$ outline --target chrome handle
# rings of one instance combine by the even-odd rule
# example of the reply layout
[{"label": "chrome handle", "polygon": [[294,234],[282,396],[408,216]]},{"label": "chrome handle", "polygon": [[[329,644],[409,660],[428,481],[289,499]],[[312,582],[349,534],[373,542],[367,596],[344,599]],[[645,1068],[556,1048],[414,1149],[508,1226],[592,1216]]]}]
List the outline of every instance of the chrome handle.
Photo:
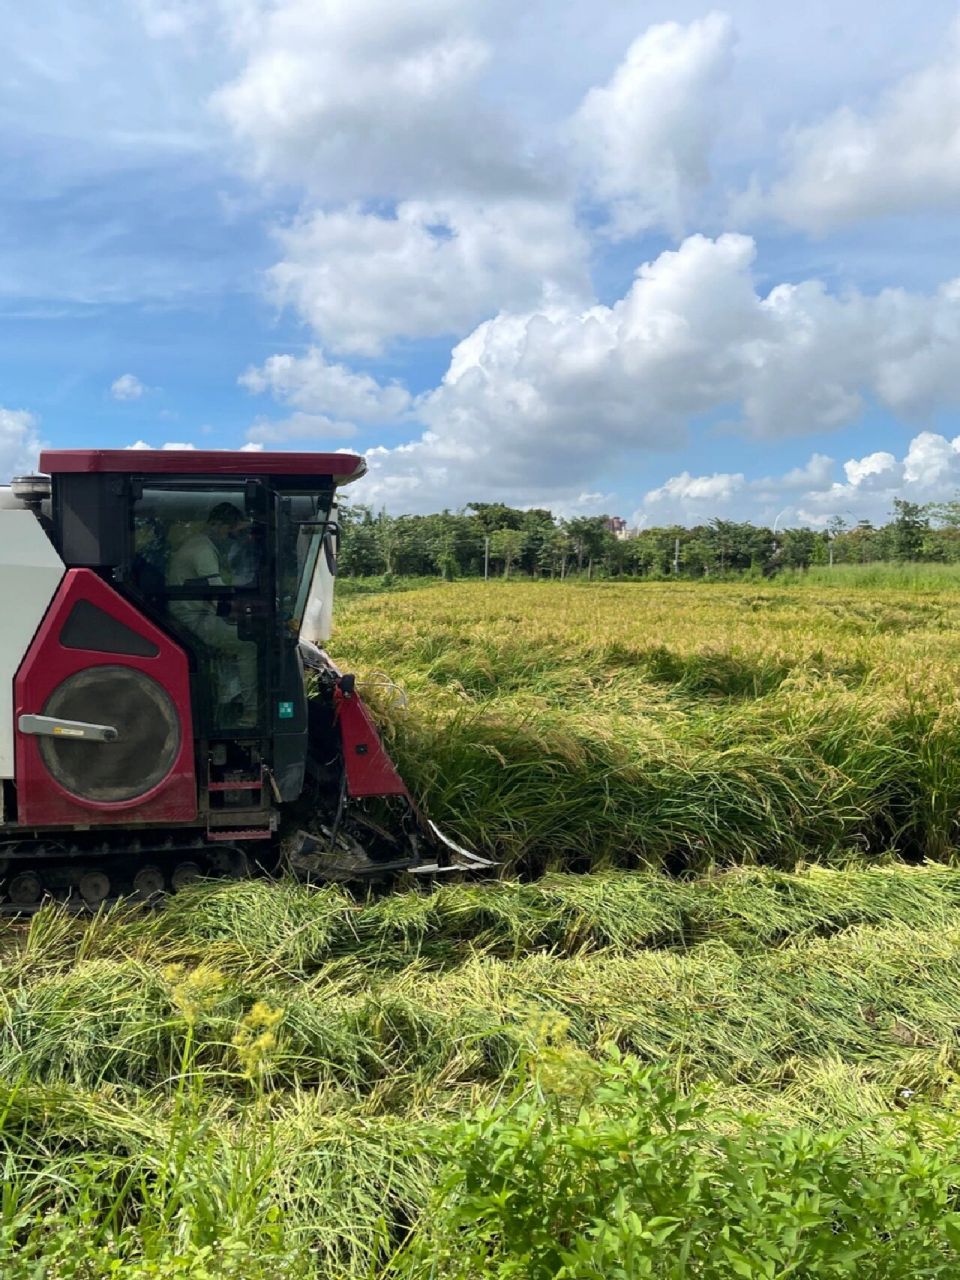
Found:
[{"label": "chrome handle", "polygon": [[103,742],[112,742],[118,740],[118,730],[111,726],[74,721],[41,715],[23,714],[19,718],[18,725],[21,732],[30,735],[55,737],[73,740],[83,740]]}]

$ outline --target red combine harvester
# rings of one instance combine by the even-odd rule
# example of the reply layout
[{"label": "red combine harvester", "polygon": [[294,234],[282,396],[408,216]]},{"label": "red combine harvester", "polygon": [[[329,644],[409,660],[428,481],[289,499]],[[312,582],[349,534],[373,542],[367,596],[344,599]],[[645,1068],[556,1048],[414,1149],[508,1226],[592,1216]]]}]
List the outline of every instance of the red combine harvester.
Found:
[{"label": "red combine harvester", "polygon": [[21,477],[0,492],[0,912],[30,912],[48,895],[91,907],[127,894],[147,900],[199,876],[289,869],[307,879],[352,879],[407,870],[421,874],[491,865],[451,842],[419,813],[379,738],[352,676],[340,673],[320,647],[329,635],[338,538],[336,490],[365,473],[364,459],[351,454],[82,450],[43,452],[40,475]]}]

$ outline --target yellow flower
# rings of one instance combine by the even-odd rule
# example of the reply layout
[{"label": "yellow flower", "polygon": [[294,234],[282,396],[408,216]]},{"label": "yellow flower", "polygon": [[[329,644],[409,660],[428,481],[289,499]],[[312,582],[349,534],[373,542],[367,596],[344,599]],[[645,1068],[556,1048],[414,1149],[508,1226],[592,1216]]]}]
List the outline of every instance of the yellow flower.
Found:
[{"label": "yellow flower", "polygon": [[218,1000],[226,984],[224,975],[213,967],[202,964],[186,973],[181,965],[168,965],[163,972],[163,977],[172,985],[171,998],[189,1025],[195,1024],[201,1014],[211,1008]]},{"label": "yellow flower", "polygon": [[240,1022],[232,1041],[243,1073],[252,1083],[262,1078],[268,1068],[270,1058],[278,1043],[275,1030],[284,1016],[284,1010],[272,1008],[263,1001],[257,1001]]}]

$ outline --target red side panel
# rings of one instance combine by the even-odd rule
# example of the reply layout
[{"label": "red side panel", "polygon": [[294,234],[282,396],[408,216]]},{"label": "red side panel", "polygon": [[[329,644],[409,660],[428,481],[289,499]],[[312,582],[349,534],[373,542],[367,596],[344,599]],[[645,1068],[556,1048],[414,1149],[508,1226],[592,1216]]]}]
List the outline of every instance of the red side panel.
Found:
[{"label": "red side panel", "polygon": [[378,732],[368,710],[360,697],[355,692],[346,697],[337,687],[334,695],[339,723],[348,794],[354,798],[394,795],[409,797],[409,793],[381,742]]},{"label": "red side panel", "polygon": [[[56,781],[44,763],[36,736],[26,735],[16,728],[16,770],[19,824],[31,826],[64,825],[111,825],[135,822],[163,824],[194,821],[198,816],[188,663],[185,653],[172,639],[141,615],[136,608],[89,569],[72,569],[68,571],[17,673],[14,689],[15,727],[22,714],[42,714],[49,697],[67,678],[97,666],[120,666],[142,672],[162,687],[173,704],[179,719],[179,747],[167,772],[151,789],[132,799],[115,802],[94,801],[73,795]],[[76,604],[86,601],[148,643],[138,646],[152,656],[64,646],[60,641],[61,630]],[[103,720],[109,724],[109,697],[103,707]]]}]

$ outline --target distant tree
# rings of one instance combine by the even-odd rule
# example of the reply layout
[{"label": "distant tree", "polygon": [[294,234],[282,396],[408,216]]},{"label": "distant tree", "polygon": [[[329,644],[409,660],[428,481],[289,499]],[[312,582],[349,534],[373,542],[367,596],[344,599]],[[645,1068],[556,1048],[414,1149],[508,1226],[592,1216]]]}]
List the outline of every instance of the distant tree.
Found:
[{"label": "distant tree", "polygon": [[782,547],[782,558],[780,562],[784,568],[805,569],[809,567],[813,558],[816,536],[812,530],[801,528],[791,528],[782,531],[780,535]]},{"label": "distant tree", "polygon": [[915,503],[900,499],[894,499],[894,518],[891,528],[893,557],[899,561],[918,560],[921,556],[924,538],[929,526],[929,520],[923,507]]},{"label": "distant tree", "polygon": [[557,527],[553,514],[546,509],[534,508],[524,512],[521,527],[525,535],[525,544],[520,566],[524,571],[536,576],[547,570],[552,558],[551,546]]},{"label": "distant tree", "polygon": [[431,551],[434,562],[441,576],[446,580],[451,580],[456,576],[459,564],[456,552],[456,542],[455,531],[449,527],[441,527],[434,536],[431,545]]},{"label": "distant tree", "polygon": [[359,505],[355,506],[343,503],[339,508],[338,521],[341,533],[341,549],[338,558],[338,572],[346,576],[368,576],[383,573],[384,567],[376,524],[371,509],[367,506]]},{"label": "distant tree", "polygon": [[574,517],[565,523],[566,531],[572,542],[577,560],[577,571],[582,571],[584,562],[600,559],[607,544],[612,537],[608,529],[606,516]]},{"label": "distant tree", "polygon": [[572,542],[564,529],[555,526],[548,530],[543,531],[537,548],[538,566],[540,572],[548,573],[550,577],[565,577],[566,564],[572,552]]},{"label": "distant tree", "polygon": [[436,516],[425,517],[404,515],[396,518],[394,528],[393,572],[403,575],[425,575],[433,573],[436,568],[433,552],[433,533],[441,519]]},{"label": "distant tree", "polygon": [[785,529],[775,536],[770,528],[720,518],[692,528],[677,525],[645,528],[625,540],[617,540],[607,527],[606,516],[578,516],[564,522],[542,507],[523,510],[500,503],[475,503],[462,511],[398,516],[344,503],[339,514],[342,537],[339,571],[346,575],[397,574],[406,575],[439,574],[445,578],[482,573],[486,547],[504,575],[566,576],[573,562],[580,572],[654,577],[683,576],[693,578],[750,571],[771,574],[783,569],[830,563],[867,563],[891,559],[960,563],[960,492],[954,499],[924,506],[897,498],[890,523],[878,528],[865,519],[850,528],[841,515],[831,516],[824,530]]},{"label": "distant tree", "polygon": [[825,529],[814,533],[813,549],[810,563],[814,566],[820,566],[827,565],[830,559],[831,539],[829,532]]},{"label": "distant tree", "polygon": [[949,500],[928,504],[924,509],[931,523],[924,537],[921,555],[923,559],[954,563],[960,560],[960,496]]},{"label": "distant tree", "polygon": [[924,509],[930,520],[936,526],[954,529],[960,529],[960,497],[956,497],[950,500],[930,503]]},{"label": "distant tree", "polygon": [[525,512],[500,503],[470,502],[466,509],[473,512],[483,532],[489,534],[501,529],[519,529],[523,527]]},{"label": "distant tree", "polygon": [[876,529],[869,520],[864,519],[857,522],[855,526],[838,537],[839,549],[845,553],[839,558],[852,563],[868,563],[882,558],[884,542],[882,531]]},{"label": "distant tree", "polygon": [[646,575],[662,577],[672,573],[677,543],[681,545],[681,558],[683,554],[682,549],[690,539],[691,531],[680,526],[662,528],[656,527],[640,530],[636,537],[629,542],[631,564],[635,572]]},{"label": "distant tree", "polygon": [[688,532],[688,536],[681,541],[680,562],[684,573],[693,576],[709,576],[717,571],[718,565],[716,540],[710,526],[698,526]]},{"label": "distant tree", "polygon": [[611,536],[606,546],[603,557],[603,565],[607,573],[613,576],[622,576],[627,570],[630,563],[630,555],[629,540],[621,539]]},{"label": "distant tree", "polygon": [[399,542],[397,520],[387,514],[385,510],[381,510],[376,519],[376,542],[383,565],[383,573],[392,574],[396,571],[396,558]]},{"label": "distant tree", "polygon": [[494,530],[490,535],[490,550],[492,556],[503,564],[503,574],[505,578],[509,577],[511,567],[518,562],[523,552],[525,544],[525,535],[522,530],[509,528]]}]

